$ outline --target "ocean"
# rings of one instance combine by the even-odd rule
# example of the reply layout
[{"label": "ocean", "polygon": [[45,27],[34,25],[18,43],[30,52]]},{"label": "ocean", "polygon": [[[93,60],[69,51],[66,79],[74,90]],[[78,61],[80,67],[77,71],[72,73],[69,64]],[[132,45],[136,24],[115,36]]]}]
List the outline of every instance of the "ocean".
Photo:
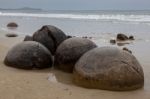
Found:
[{"label": "ocean", "polygon": [[131,35],[143,36],[144,39],[149,39],[150,37],[150,33],[149,35],[150,29],[150,11],[100,11],[45,11],[41,10],[37,11],[33,10],[1,10],[0,13],[0,30],[9,31],[13,31],[8,29],[7,29],[6,25],[10,22],[16,22],[20,26],[14,31],[21,34],[32,34],[38,29],[44,25],[53,25],[58,27],[63,30],[66,34],[78,36],[89,36],[96,37],[102,33],[103,34],[110,34],[125,33]]}]

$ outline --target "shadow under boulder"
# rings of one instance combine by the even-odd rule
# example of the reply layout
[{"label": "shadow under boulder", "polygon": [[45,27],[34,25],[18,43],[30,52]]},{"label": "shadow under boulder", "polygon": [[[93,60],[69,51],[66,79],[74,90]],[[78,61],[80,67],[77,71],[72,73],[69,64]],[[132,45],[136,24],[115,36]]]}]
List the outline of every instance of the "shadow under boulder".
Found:
[{"label": "shadow under boulder", "polygon": [[86,52],[96,47],[97,47],[95,43],[88,39],[82,38],[74,37],[69,39],[68,39],[61,43],[59,47],[58,45],[58,47],[55,54],[55,61],[54,65],[55,67],[60,69],[66,72],[72,72],[75,64],[80,57]]},{"label": "shadow under boulder", "polygon": [[39,30],[33,34],[33,41],[35,41],[39,42],[48,48],[53,55],[54,55],[56,50],[60,43],[64,41],[66,38],[67,40],[67,37],[63,31],[56,27],[51,25],[46,25],[44,26]]},{"label": "shadow under boulder", "polygon": [[8,37],[17,37],[18,35],[14,33],[9,33],[4,36]]},{"label": "shadow under boulder", "polygon": [[51,54],[46,47],[45,47],[41,44],[37,42],[33,41],[27,41],[20,43],[15,46],[9,50],[9,51],[6,56],[4,60],[4,63],[8,66],[24,69],[40,69],[47,68],[52,66],[52,56]]},{"label": "shadow under boulder", "polygon": [[74,69],[73,78],[74,83],[78,85],[83,87],[101,89],[108,90],[123,91],[128,90],[132,90],[143,87],[144,83],[144,77],[143,70],[141,66],[135,57],[131,54],[126,51],[124,51],[114,47],[103,47],[99,48],[95,48],[95,49],[89,51],[82,56],[76,64]]}]

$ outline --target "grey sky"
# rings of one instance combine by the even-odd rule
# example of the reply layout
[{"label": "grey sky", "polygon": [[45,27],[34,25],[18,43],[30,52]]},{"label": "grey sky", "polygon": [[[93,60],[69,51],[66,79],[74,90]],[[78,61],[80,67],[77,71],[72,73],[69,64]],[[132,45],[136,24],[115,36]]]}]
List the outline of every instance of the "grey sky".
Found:
[{"label": "grey sky", "polygon": [[13,8],[28,7],[39,8],[53,10],[109,10],[107,9],[116,10],[139,10],[150,9],[150,0],[0,0],[0,8]]}]

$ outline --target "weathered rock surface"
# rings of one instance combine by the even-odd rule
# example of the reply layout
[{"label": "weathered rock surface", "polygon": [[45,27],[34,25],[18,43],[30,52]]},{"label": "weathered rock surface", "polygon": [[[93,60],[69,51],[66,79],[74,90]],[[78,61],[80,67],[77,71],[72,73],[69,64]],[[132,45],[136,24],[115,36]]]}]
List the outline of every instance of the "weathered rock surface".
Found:
[{"label": "weathered rock surface", "polygon": [[83,87],[100,89],[109,90],[113,90],[117,91],[122,90],[120,91],[128,90],[132,90],[143,87],[144,83],[144,77],[143,70],[141,66],[135,57],[131,54],[127,52],[114,47],[102,47],[100,48],[96,48],[89,51],[82,56],[76,64],[75,66],[73,75],[74,79],[73,79],[75,84],[76,84]]},{"label": "weathered rock surface", "polygon": [[5,58],[4,63],[9,66],[23,69],[32,69],[36,68],[37,69],[41,69],[49,67],[53,66],[52,65],[52,58],[51,54],[46,47],[45,47],[41,44],[37,42],[31,41],[26,41],[21,43],[20,43],[15,46],[11,49],[10,49]]},{"label": "weathered rock surface", "polygon": [[97,47],[95,43],[94,43],[88,39],[82,38],[75,37],[68,39],[61,43],[59,47],[57,48],[55,58],[55,67],[56,67],[64,71],[68,72],[72,72],[75,64],[78,59],[86,52],[96,47]]},{"label": "weathered rock surface", "polygon": [[123,50],[126,51],[132,54],[132,51],[125,47],[121,50]]},{"label": "weathered rock surface", "polygon": [[67,37],[63,31],[56,27],[51,25],[46,25],[44,26],[39,30],[33,34],[33,40],[39,42],[45,46],[50,50],[53,55],[54,55],[56,50],[60,43],[64,41],[66,38],[67,40]]}]

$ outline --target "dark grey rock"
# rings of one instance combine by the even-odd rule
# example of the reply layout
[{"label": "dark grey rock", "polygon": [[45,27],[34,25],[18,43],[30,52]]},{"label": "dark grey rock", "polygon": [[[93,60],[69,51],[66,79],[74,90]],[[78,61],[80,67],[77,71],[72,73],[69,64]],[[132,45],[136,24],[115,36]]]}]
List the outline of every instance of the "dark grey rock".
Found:
[{"label": "dark grey rock", "polygon": [[26,35],[24,39],[24,41],[33,41],[33,37],[28,35]]},{"label": "dark grey rock", "polygon": [[67,36],[68,39],[73,37],[74,36],[68,35]]},{"label": "dark grey rock", "polygon": [[51,54],[46,47],[45,47],[41,44],[37,42],[31,41],[25,41],[27,42],[23,42],[18,44],[11,49],[10,49],[5,58],[4,63],[8,66],[24,69],[40,69],[47,68],[52,66],[52,56]]},{"label": "dark grey rock", "polygon": [[76,64],[74,70],[73,75],[73,79],[74,83],[78,85],[83,87],[101,89],[108,90],[123,91],[128,90],[132,90],[143,87],[144,83],[144,77],[143,70],[141,66],[135,57],[131,54],[127,52],[114,47],[102,47],[100,48],[96,48],[89,51],[82,56]]},{"label": "dark grey rock", "polygon": [[56,27],[51,25],[46,25],[44,26],[39,30],[33,34],[33,40],[39,42],[45,46],[50,50],[53,55],[54,55],[56,50],[60,43],[64,41],[66,38],[67,40],[67,37],[63,31]]},{"label": "dark grey rock", "polygon": [[81,38],[92,39],[92,37],[85,36],[81,36],[83,37]]},{"label": "dark grey rock", "polygon": [[54,63],[55,67],[56,67],[66,72],[72,72],[74,67],[74,65],[79,58],[86,52],[96,47],[97,47],[95,43],[94,43],[88,39],[75,37],[73,38],[68,39],[61,43],[59,47],[57,48],[55,58],[55,65]]},{"label": "dark grey rock", "polygon": [[129,40],[135,40],[134,37],[135,36],[129,36]]},{"label": "dark grey rock", "polygon": [[7,24],[7,27],[18,27],[18,24],[14,22],[11,22]]},{"label": "dark grey rock", "polygon": [[111,45],[112,44],[116,44],[116,40],[112,40],[114,39],[110,40]]},{"label": "dark grey rock", "polygon": [[83,36],[82,38],[87,38],[85,39],[89,38],[87,36]]},{"label": "dark grey rock", "polygon": [[122,33],[118,34],[117,35],[117,40],[122,40],[120,41],[128,40],[128,37],[124,34],[120,34]]}]

